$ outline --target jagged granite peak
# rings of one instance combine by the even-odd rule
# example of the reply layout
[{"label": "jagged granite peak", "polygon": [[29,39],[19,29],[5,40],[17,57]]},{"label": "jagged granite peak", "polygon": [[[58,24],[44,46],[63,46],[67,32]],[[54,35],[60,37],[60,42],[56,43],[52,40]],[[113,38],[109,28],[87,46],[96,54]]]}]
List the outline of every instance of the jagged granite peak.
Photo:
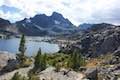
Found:
[{"label": "jagged granite peak", "polygon": [[54,21],[48,16],[44,14],[39,14],[41,15],[36,15],[32,18],[31,19],[32,22],[42,27],[48,27],[54,24]]},{"label": "jagged granite peak", "polygon": [[62,21],[62,22],[65,21],[65,18],[60,14],[56,12],[52,12],[54,13],[50,16],[53,20]]},{"label": "jagged granite peak", "polygon": [[60,17],[59,18],[63,17],[62,14],[55,12],[53,12],[51,16],[52,17],[56,19],[56,17]]},{"label": "jagged granite peak", "polygon": [[16,22],[16,24],[20,32],[24,33],[28,35],[37,35],[37,36],[42,34],[46,34],[47,36],[47,34],[51,35],[64,34],[68,34],[74,31],[74,29],[76,29],[74,25],[67,19],[62,16],[62,14],[56,12],[52,12],[54,13],[50,16],[48,16],[44,14],[38,14],[33,17],[28,19],[26,18],[23,20]]},{"label": "jagged granite peak", "polygon": [[74,25],[66,18],[64,18],[62,14],[55,12],[53,12],[53,13],[50,17],[53,19],[58,21],[62,23],[67,23],[71,25]]}]

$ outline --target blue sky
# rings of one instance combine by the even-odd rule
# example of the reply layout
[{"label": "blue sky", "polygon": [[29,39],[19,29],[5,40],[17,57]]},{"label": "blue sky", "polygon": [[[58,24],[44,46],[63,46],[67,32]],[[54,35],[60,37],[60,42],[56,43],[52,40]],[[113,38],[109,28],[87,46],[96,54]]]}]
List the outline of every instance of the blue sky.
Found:
[{"label": "blue sky", "polygon": [[3,13],[8,13],[8,12],[12,13],[16,13],[22,11],[19,9],[14,7],[10,7],[5,5],[2,5],[0,8],[1,11],[2,9]]},{"label": "blue sky", "polygon": [[118,0],[0,0],[0,17],[6,19],[10,20],[12,22],[18,21],[23,19],[26,18],[32,17],[36,15],[37,14],[42,14],[44,13],[49,16],[50,15],[55,11],[61,13],[64,17],[69,19],[73,24],[78,25],[82,23],[98,23],[105,22],[109,23],[118,24],[120,23],[120,6],[120,1]]}]

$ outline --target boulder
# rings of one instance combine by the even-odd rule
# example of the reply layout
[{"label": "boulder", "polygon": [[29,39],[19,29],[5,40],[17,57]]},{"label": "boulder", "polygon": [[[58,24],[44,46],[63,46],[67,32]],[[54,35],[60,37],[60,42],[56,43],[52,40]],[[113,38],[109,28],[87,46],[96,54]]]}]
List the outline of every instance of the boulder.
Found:
[{"label": "boulder", "polygon": [[97,80],[97,74],[98,72],[96,68],[88,68],[85,73],[86,77],[85,78],[92,80]]},{"label": "boulder", "polygon": [[16,59],[16,55],[13,53],[8,52],[4,51],[0,51],[0,68],[3,68],[5,66],[7,66],[5,65],[9,62],[7,61],[11,59]]},{"label": "boulder", "polygon": [[[62,69],[58,72],[53,71],[56,69],[52,67],[48,67],[47,69],[39,73],[38,75],[40,79],[41,80],[82,80],[83,76],[83,75],[77,72],[70,70],[72,71],[69,71],[66,69]],[[64,75],[64,72],[67,72],[68,72],[68,73],[66,74],[68,75]]]},{"label": "boulder", "polygon": [[119,56],[120,58],[120,47],[116,50],[115,50],[113,54],[116,56]]},{"label": "boulder", "polygon": [[120,45],[120,35],[116,34],[115,34],[105,37],[103,42],[100,46],[100,48],[99,46],[96,53],[101,54],[109,53],[113,53]]}]

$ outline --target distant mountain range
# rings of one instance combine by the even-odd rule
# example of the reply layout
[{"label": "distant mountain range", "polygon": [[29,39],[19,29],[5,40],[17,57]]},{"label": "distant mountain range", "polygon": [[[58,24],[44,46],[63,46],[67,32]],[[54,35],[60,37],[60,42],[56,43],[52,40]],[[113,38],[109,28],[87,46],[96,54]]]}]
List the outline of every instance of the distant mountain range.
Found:
[{"label": "distant mountain range", "polygon": [[96,29],[94,28],[99,29],[107,26],[111,26],[112,24],[103,23],[99,24],[90,24],[86,23],[82,24],[77,27],[73,24],[67,19],[62,16],[62,14],[56,12],[52,12],[54,13],[50,16],[48,16],[44,14],[40,14],[36,15],[33,17],[28,19],[28,18],[23,19],[25,20],[18,21],[14,23],[11,23],[7,20],[3,20],[5,19],[0,18],[0,30],[2,30],[10,32],[16,34],[24,34],[28,36],[59,36],[64,35],[62,36],[70,35],[75,33],[80,34],[81,29],[82,30],[85,30]]},{"label": "distant mountain range", "polygon": [[20,33],[23,33],[29,36],[34,36],[32,35],[36,36],[40,36],[49,35],[49,36],[54,35],[60,35],[62,34],[67,35],[72,33],[70,32],[75,32],[73,31],[77,30],[75,26],[76,25],[74,25],[67,19],[66,19],[60,14],[56,12],[52,12],[54,13],[50,16],[46,16],[45,14],[35,15],[33,18],[25,19],[21,21],[19,21],[15,23]]},{"label": "distant mountain range", "polygon": [[84,30],[91,29],[89,30],[98,29],[102,29],[106,27],[115,26],[113,24],[105,23],[94,24],[84,23],[82,25],[81,23],[78,27],[82,30]]},{"label": "distant mountain range", "polygon": [[93,24],[85,23],[81,24],[78,26],[78,27],[83,30],[85,30],[91,27],[92,27]]}]

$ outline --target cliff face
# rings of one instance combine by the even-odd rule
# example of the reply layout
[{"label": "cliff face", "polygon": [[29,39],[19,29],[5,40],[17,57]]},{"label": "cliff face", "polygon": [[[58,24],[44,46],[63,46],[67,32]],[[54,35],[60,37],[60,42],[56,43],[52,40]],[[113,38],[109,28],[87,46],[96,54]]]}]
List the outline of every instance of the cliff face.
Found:
[{"label": "cliff face", "polygon": [[96,28],[96,31],[89,30],[89,32],[88,32],[81,37],[81,44],[83,49],[86,54],[89,54],[89,56],[95,56],[108,53],[114,53],[114,51],[118,49],[120,46],[120,27],[118,26],[107,26],[103,28],[101,27],[97,28],[99,29]]}]

